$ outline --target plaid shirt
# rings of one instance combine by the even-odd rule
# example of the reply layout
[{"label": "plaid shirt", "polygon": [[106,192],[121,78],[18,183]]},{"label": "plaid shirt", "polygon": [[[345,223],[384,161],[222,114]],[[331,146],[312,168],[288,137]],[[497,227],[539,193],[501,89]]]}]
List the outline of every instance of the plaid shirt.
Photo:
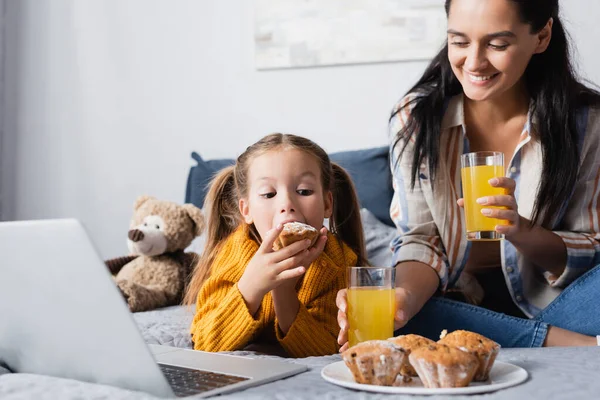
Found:
[{"label": "plaid shirt", "polygon": [[[399,232],[392,242],[393,264],[405,261],[418,261],[431,266],[439,274],[441,291],[461,289],[468,298],[476,298],[475,292],[482,290],[476,281],[463,271],[468,257],[471,243],[466,240],[464,210],[455,203],[462,195],[460,167],[460,155],[470,151],[464,119],[463,98],[462,94],[449,99],[442,123],[439,166],[435,178],[435,194],[428,179],[429,171],[425,164],[421,165],[414,191],[410,187],[413,146],[410,142],[403,156],[397,161],[403,142],[391,150],[390,162],[393,175],[394,195],[389,212]],[[578,113],[577,122],[580,139],[581,168],[572,197],[563,203],[562,212],[555,220],[553,232],[563,239],[567,252],[567,262],[563,273],[559,276],[540,272],[507,240],[501,240],[501,265],[511,297],[526,315],[532,317],[536,315],[558,296],[565,287],[600,262],[600,109],[590,108]],[[534,124],[529,116],[518,145],[507,167],[507,176],[516,181],[515,195],[520,215],[530,220],[542,171],[542,155],[540,143],[529,135]],[[390,121],[389,132],[392,140],[406,122],[410,111],[407,106]],[[396,111],[416,95],[408,95],[395,106]]]}]

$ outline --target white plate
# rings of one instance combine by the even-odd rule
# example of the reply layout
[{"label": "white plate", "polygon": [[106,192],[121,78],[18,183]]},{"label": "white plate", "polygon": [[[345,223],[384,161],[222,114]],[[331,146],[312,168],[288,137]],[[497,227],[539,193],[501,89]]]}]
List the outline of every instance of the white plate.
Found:
[{"label": "white plate", "polygon": [[323,368],[321,372],[322,378],[331,383],[351,389],[383,393],[410,394],[435,395],[440,394],[471,394],[489,392],[513,386],[521,383],[527,379],[528,375],[526,370],[513,364],[496,361],[491,369],[489,381],[483,382],[472,382],[468,387],[456,388],[425,388],[418,377],[412,379],[412,381],[401,386],[387,386],[360,384],[355,382],[352,374],[343,361],[339,361],[328,365]]}]

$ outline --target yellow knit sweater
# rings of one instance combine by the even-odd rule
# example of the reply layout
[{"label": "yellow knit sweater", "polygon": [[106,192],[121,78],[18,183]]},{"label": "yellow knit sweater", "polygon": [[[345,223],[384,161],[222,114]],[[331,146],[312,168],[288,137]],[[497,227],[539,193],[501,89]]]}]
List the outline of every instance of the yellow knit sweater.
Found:
[{"label": "yellow knit sweater", "polygon": [[274,337],[288,354],[293,357],[302,357],[335,354],[338,350],[337,337],[339,330],[337,322],[337,308],[335,302],[337,292],[345,286],[345,278],[346,266],[356,265],[357,257],[353,251],[330,233],[323,253],[307,268],[297,292],[300,305],[296,318],[285,336],[279,328],[271,293],[266,293],[258,310],[252,317],[237,286],[246,266],[259,248],[258,244],[248,236],[243,226],[228,237],[212,265],[211,274],[199,292],[196,308],[196,313],[191,326],[192,339],[196,350],[211,351],[230,351],[243,349],[247,345],[254,342],[258,337]]}]

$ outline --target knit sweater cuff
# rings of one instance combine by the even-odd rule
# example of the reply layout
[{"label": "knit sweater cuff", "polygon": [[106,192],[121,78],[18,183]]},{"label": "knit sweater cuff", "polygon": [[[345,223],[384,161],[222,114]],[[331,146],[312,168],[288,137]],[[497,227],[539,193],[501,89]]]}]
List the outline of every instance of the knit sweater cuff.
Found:
[{"label": "knit sweater cuff", "polygon": [[260,318],[256,319],[250,314],[246,303],[237,286],[233,286],[221,302],[222,306],[222,312],[215,313],[214,320],[209,324],[202,327],[198,326],[194,330],[194,342],[196,350],[213,351],[229,351],[238,350],[242,348],[251,341],[254,335],[264,326],[264,322]]},{"label": "knit sweater cuff", "polygon": [[281,345],[290,356],[296,358],[312,356],[317,356],[334,354],[338,352],[339,348],[335,337],[328,332],[321,324],[317,322],[309,312],[304,304],[300,305],[296,318],[285,336],[279,327],[278,321],[275,317],[275,328],[277,339]]}]

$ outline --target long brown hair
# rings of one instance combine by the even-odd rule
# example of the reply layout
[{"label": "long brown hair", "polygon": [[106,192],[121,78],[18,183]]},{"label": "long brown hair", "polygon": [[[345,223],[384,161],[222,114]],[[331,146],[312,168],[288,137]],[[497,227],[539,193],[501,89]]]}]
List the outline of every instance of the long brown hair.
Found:
[{"label": "long brown hair", "polygon": [[[540,141],[542,152],[542,171],[531,218],[531,225],[538,224],[551,230],[565,200],[570,198],[578,177],[580,160],[576,114],[587,106],[600,104],[600,94],[595,87],[587,87],[577,76],[571,60],[571,48],[568,35],[559,16],[559,0],[510,0],[516,7],[522,22],[530,25],[530,33],[540,32],[552,17],[553,21],[551,39],[546,51],[533,55],[524,73],[525,83],[531,99],[530,113],[537,122],[535,139]],[[400,131],[395,133],[394,146],[399,148],[401,156],[409,143],[414,142],[414,150],[411,162],[411,185],[413,189],[418,181],[420,165],[427,164],[429,172],[429,180],[434,185],[436,173],[439,166],[441,126],[447,100],[462,92],[462,87],[453,72],[448,57],[448,41],[432,60],[420,79],[407,93],[419,94],[395,111],[390,119],[409,111],[408,121]],[[452,0],[445,0],[445,13],[449,16]],[[394,162],[399,163],[400,156]]]},{"label": "long brown hair", "polygon": [[[244,223],[239,210],[239,199],[247,196],[248,188],[248,173],[250,164],[254,158],[268,151],[291,148],[303,151],[314,157],[319,163],[321,174],[321,180],[324,193],[331,190],[333,197],[333,212],[329,220],[329,230],[341,241],[347,244],[357,254],[359,263],[366,263],[367,259],[358,199],[354,185],[348,173],[340,166],[331,162],[326,152],[314,142],[306,138],[289,134],[274,133],[266,136],[246,149],[237,159],[234,165],[223,169],[212,180],[203,209],[207,218],[206,227],[206,241],[204,251],[195,267],[183,301],[186,304],[194,304],[200,288],[210,274],[210,269],[225,239]],[[252,238],[260,243],[260,237],[253,224],[247,227]]]}]

